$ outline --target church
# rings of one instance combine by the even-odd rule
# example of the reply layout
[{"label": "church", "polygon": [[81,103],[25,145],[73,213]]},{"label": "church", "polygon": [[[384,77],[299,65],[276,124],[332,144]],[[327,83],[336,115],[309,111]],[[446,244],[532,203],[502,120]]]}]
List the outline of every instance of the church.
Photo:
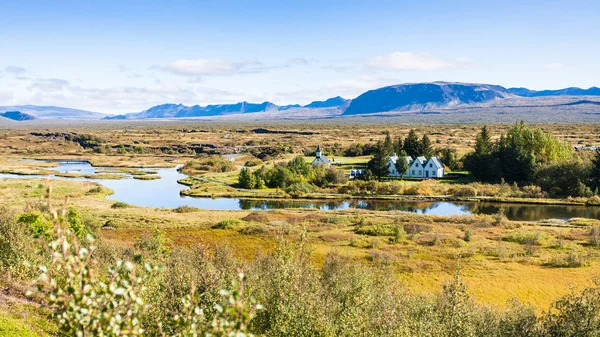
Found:
[{"label": "church", "polygon": [[316,150],[315,159],[313,160],[312,165],[313,167],[318,166],[320,166],[325,165],[323,166],[328,167],[331,165],[330,162],[327,157],[323,155],[321,150],[320,145],[319,145]]}]

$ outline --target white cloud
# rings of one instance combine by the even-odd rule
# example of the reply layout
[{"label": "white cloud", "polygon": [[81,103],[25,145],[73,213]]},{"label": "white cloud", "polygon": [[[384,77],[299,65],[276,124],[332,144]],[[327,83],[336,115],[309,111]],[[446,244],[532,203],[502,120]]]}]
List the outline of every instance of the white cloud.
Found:
[{"label": "white cloud", "polygon": [[544,65],[544,68],[551,69],[559,69],[563,67],[564,66],[560,63],[549,63]]},{"label": "white cloud", "polygon": [[263,68],[261,63],[255,59],[244,60],[236,62],[232,62],[223,60],[193,59],[195,60],[177,60],[162,68],[173,73],[181,75],[194,76],[223,75],[230,75],[238,73],[245,73],[261,71]]},{"label": "white cloud", "polygon": [[5,72],[15,75],[15,76],[24,74],[26,71],[26,69],[22,67],[14,66],[8,66],[5,68]]},{"label": "white cloud", "polygon": [[13,99],[14,96],[12,92],[6,91],[0,91],[0,101],[2,104],[6,104]]},{"label": "white cloud", "polygon": [[30,86],[30,89],[37,89],[42,91],[49,92],[60,91],[69,86],[70,83],[66,80],[62,79],[57,79],[53,78],[51,79],[39,79]]},{"label": "white cloud", "polygon": [[370,60],[368,64],[369,67],[383,69],[406,70],[434,70],[448,68],[457,68],[459,65],[428,53],[396,52],[392,53],[387,55],[377,56]]}]

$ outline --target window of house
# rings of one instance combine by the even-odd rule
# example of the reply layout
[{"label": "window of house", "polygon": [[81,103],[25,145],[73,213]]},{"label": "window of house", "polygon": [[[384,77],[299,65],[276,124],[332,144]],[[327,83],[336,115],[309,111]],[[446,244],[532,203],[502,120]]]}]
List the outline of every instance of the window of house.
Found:
[{"label": "window of house", "polygon": [[432,168],[432,164],[430,163],[429,167],[430,165],[430,168]]},{"label": "window of house", "polygon": [[436,176],[436,171],[432,171],[432,176],[436,177],[434,176]]},{"label": "window of house", "polygon": [[416,167],[419,167],[419,164],[417,162]]},{"label": "window of house", "polygon": [[413,169],[412,174],[415,175],[415,170],[414,171]]},{"label": "window of house", "polygon": [[422,175],[422,171],[420,169],[419,171],[419,175]]}]

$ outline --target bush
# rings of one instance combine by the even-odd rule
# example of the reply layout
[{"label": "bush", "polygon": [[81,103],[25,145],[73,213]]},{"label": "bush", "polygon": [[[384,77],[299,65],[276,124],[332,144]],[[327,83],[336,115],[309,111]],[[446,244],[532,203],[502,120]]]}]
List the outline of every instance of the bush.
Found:
[{"label": "bush", "polygon": [[222,221],[211,227],[214,229],[233,229],[238,227],[242,225],[244,223],[243,222],[237,219],[227,219]]},{"label": "bush", "polygon": [[503,237],[503,241],[514,242],[524,245],[542,245],[546,235],[540,232],[518,231],[520,232],[514,232],[508,235]]},{"label": "bush", "polygon": [[43,238],[41,237],[49,238],[54,226],[54,224],[49,220],[39,211],[35,211],[22,214],[16,222],[28,225],[28,226],[32,233],[34,238]]},{"label": "bush", "polygon": [[294,197],[298,197],[302,196],[306,194],[313,193],[317,188],[317,187],[307,182],[298,182],[300,183],[295,183],[291,185],[285,189],[286,192]]},{"label": "bush", "polygon": [[183,205],[184,206],[180,206],[174,209],[173,208],[173,212],[178,213],[190,213],[199,211],[199,209],[195,207],[191,206]]},{"label": "bush", "polygon": [[593,226],[595,227],[591,227],[589,231],[590,239],[590,245],[594,246],[595,247],[600,247],[600,226]]},{"label": "bush", "polygon": [[130,207],[130,205],[124,202],[121,202],[120,201],[113,203],[111,206],[111,208],[116,209],[126,208]]},{"label": "bush", "polygon": [[249,225],[251,226],[247,226],[240,229],[239,232],[245,235],[259,235],[265,233],[266,231],[265,227],[261,225]]},{"label": "bush", "polygon": [[395,227],[398,226],[386,225],[382,225],[379,224],[375,225],[369,225],[361,226],[354,231],[358,234],[373,236],[394,236],[396,232]]},{"label": "bush", "polygon": [[473,231],[469,229],[470,230],[465,231],[464,236],[463,238],[465,242],[468,242],[472,241],[473,235]]},{"label": "bush", "polygon": [[600,196],[599,196],[596,195],[591,197],[586,201],[586,205],[591,206],[596,206],[600,205]]},{"label": "bush", "polygon": [[451,188],[448,192],[450,194],[454,196],[465,197],[476,197],[477,195],[477,191],[474,187],[470,186],[456,186]]}]

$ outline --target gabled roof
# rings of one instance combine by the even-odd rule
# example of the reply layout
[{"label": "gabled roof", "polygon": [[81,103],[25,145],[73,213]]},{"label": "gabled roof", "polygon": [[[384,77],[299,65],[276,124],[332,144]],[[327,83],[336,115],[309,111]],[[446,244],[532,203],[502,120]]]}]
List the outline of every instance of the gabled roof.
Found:
[{"label": "gabled roof", "polygon": [[326,165],[330,164],[330,161],[325,156],[321,156],[316,158],[315,159],[312,163],[312,165],[319,165],[326,164]]},{"label": "gabled roof", "polygon": [[426,157],[422,156],[420,156],[415,159],[422,165],[427,161]]},{"label": "gabled roof", "polygon": [[[394,153],[394,156],[390,157],[389,156],[389,161],[390,161],[394,164],[395,164],[399,157]],[[413,162],[413,158],[410,156],[406,156],[405,158],[409,165]]]},{"label": "gabled roof", "polygon": [[434,156],[436,157],[432,157],[428,160],[435,164],[438,168],[444,168],[444,165],[439,158],[440,157]]}]

